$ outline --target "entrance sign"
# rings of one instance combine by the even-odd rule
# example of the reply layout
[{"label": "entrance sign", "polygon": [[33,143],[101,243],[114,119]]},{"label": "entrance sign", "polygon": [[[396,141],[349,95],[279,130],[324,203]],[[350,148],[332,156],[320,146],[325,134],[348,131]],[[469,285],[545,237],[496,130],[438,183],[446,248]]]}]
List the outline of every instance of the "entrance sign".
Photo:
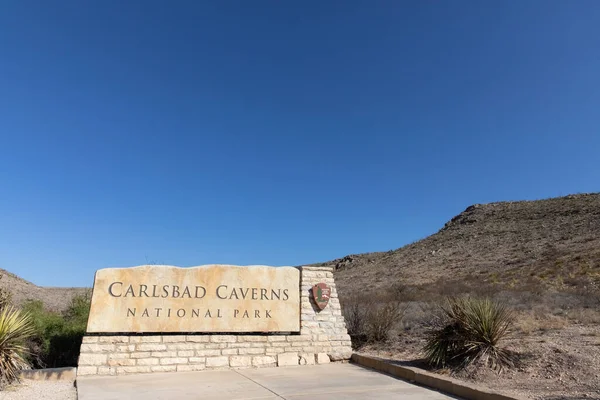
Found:
[{"label": "entrance sign", "polygon": [[290,267],[207,265],[198,267],[184,268],[169,266],[144,266],[129,268],[111,268],[98,270],[96,274],[87,329],[87,333],[107,333],[178,332],[182,333],[209,332],[300,332],[300,270]]}]

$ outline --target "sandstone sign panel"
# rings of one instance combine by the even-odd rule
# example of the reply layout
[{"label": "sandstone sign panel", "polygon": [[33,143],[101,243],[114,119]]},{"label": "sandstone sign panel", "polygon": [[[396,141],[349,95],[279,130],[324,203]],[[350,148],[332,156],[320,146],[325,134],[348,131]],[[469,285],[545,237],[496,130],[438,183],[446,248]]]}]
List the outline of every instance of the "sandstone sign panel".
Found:
[{"label": "sandstone sign panel", "polygon": [[218,333],[233,332],[300,332],[300,271],[293,267],[210,265],[187,268],[171,266],[146,266],[127,268],[111,268],[98,270],[96,274],[87,329],[88,333],[103,333],[214,332]]}]

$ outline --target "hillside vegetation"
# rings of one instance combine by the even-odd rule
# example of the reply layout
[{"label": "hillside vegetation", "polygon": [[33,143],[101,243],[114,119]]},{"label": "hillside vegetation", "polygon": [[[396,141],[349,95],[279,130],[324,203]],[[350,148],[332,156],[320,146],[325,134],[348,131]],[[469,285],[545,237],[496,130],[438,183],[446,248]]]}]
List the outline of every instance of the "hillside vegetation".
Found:
[{"label": "hillside vegetation", "polygon": [[23,305],[28,300],[38,300],[42,302],[46,308],[51,311],[62,312],[66,310],[74,296],[79,295],[85,295],[91,290],[88,288],[76,288],[42,287],[38,286],[15,275],[5,270],[0,268],[0,289],[4,289],[11,293],[13,303],[19,306]]},{"label": "hillside vegetation", "polygon": [[382,291],[399,284],[407,285],[422,290],[433,290],[440,294],[455,290],[474,290],[483,283],[513,289],[533,290],[550,289],[566,290],[573,289],[594,291],[600,288],[600,193],[574,195],[544,200],[532,201],[503,202],[473,205],[452,219],[438,232],[422,240],[392,251],[352,255],[320,264],[334,267],[337,285],[342,296],[347,296],[362,289]]},{"label": "hillside vegetation", "polygon": [[[515,356],[516,364],[501,374],[478,368],[457,373],[459,378],[475,381],[495,389],[531,399],[569,400],[583,398],[600,399],[600,263],[600,193],[575,195],[538,201],[503,202],[471,206],[448,222],[440,231],[422,240],[392,251],[352,255],[320,264],[334,267],[337,285],[355,350],[422,367],[422,359],[426,354],[428,335],[438,319],[436,312],[448,297],[469,295],[473,299],[490,299],[506,306],[514,312],[514,321],[502,345]],[[386,329],[385,341],[373,340],[373,327]],[[391,325],[387,323],[390,308],[397,323],[387,332]]]}]

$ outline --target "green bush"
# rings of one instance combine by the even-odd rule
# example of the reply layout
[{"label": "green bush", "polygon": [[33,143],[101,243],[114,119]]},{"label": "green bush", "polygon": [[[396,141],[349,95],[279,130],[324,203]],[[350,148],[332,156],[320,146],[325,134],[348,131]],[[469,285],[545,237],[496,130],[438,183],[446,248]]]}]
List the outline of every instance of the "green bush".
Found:
[{"label": "green bush", "polygon": [[509,329],[514,321],[513,313],[504,305],[493,301],[488,298],[481,299],[465,297],[465,298],[450,298],[447,305],[441,307],[442,312],[437,324],[430,330],[424,350],[426,358],[433,366],[441,368],[445,367],[462,368],[480,362],[495,369],[500,369],[504,366],[511,365],[513,360],[510,352],[498,346],[500,341],[509,333]]},{"label": "green bush", "polygon": [[34,332],[30,316],[26,313],[8,306],[0,309],[0,387],[6,384],[18,379],[17,373],[22,369],[28,368],[29,364],[26,357],[28,352],[26,342]]},{"label": "green bush", "polygon": [[35,368],[49,368],[69,366],[76,366],[82,339],[85,333],[90,304],[89,296],[83,295],[78,295],[73,297],[68,309],[62,314],[45,310],[42,301],[30,301],[23,306],[24,310],[33,316],[35,334],[29,342],[31,353],[30,359]]}]

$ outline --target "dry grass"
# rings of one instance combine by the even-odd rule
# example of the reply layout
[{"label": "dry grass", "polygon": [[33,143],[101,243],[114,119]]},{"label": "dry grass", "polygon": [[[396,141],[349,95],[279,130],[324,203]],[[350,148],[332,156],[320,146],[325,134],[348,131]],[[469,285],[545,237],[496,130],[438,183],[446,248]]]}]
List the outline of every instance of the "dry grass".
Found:
[{"label": "dry grass", "polygon": [[521,312],[515,316],[515,328],[520,332],[527,335],[537,331],[555,330],[565,328],[569,323],[568,319],[561,316],[557,316],[549,314],[541,314],[532,311],[528,312]]}]

